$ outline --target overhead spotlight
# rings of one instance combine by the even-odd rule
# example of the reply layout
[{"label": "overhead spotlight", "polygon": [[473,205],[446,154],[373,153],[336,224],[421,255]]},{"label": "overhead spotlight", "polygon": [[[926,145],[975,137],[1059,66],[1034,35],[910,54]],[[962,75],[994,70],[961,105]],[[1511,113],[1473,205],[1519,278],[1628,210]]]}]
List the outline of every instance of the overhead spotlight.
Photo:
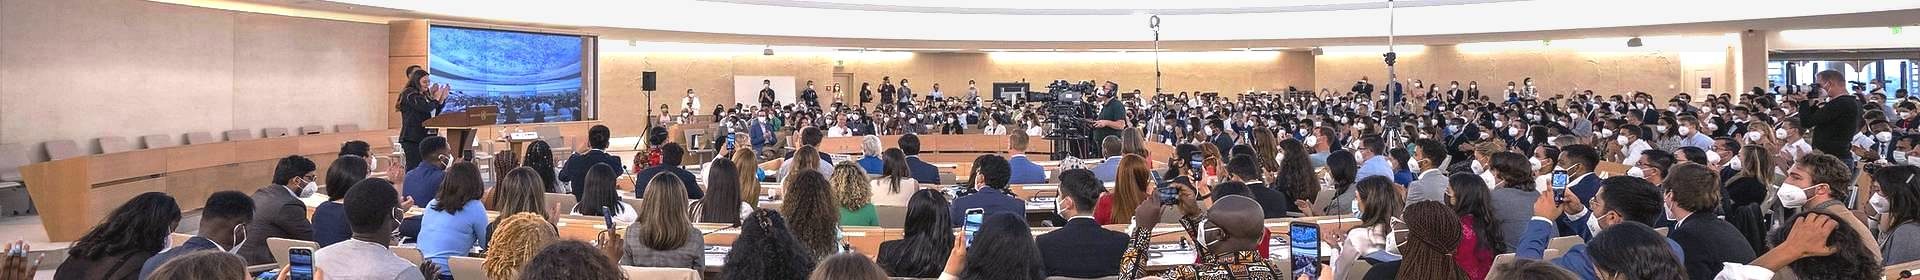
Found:
[{"label": "overhead spotlight", "polygon": [[773,49],[769,47],[763,49],[763,55],[767,56],[771,56],[775,54]]},{"label": "overhead spotlight", "polygon": [[1319,47],[1315,47],[1311,48],[1311,54],[1314,55],[1324,55],[1325,53],[1324,49]]},{"label": "overhead spotlight", "polygon": [[1628,47],[1639,47],[1643,46],[1643,44],[1642,39],[1636,36],[1629,39],[1628,39],[1626,43]]}]

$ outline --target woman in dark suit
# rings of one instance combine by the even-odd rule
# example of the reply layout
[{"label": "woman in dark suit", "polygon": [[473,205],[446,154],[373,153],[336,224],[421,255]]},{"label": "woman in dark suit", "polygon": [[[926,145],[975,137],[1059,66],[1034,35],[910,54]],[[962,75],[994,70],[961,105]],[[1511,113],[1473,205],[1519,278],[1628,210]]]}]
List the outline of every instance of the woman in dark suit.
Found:
[{"label": "woman in dark suit", "polygon": [[432,84],[427,72],[417,66],[410,66],[407,71],[409,80],[399,97],[396,104],[396,110],[402,114],[402,130],[399,138],[405,155],[407,170],[411,170],[420,163],[422,151],[418,151],[417,144],[429,135],[422,122],[438,113],[444,106],[444,99],[448,89],[445,84]]}]

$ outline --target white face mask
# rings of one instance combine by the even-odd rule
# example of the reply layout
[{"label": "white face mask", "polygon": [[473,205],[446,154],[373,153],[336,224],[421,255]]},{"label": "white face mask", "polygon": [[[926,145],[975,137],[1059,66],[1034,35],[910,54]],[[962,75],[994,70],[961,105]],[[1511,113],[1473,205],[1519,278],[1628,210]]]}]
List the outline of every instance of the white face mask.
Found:
[{"label": "white face mask", "polygon": [[1760,132],[1756,131],[1749,131],[1745,136],[1746,140],[1750,142],[1755,142],[1760,141],[1763,136]]},{"label": "white face mask", "polygon": [[1869,201],[1871,206],[1875,211],[1877,213],[1888,213],[1890,210],[1890,202],[1883,195],[1876,193],[1871,196]]},{"label": "white face mask", "polygon": [[1471,162],[1470,166],[1474,173],[1481,173],[1486,172],[1485,166],[1481,162],[1476,160],[1476,161]]},{"label": "white face mask", "polygon": [[1690,127],[1681,126],[1683,127],[1678,127],[1678,133],[1682,135],[1692,135],[1693,131]]},{"label": "white face mask", "polygon": [[1528,161],[1530,164],[1532,170],[1536,170],[1540,169],[1542,165],[1542,161],[1540,159],[1536,158],[1528,157]]},{"label": "white face mask", "polygon": [[1624,146],[1630,144],[1630,138],[1626,136],[1623,135],[1621,136],[1616,137],[1616,141],[1619,145]]},{"label": "white face mask", "polygon": [[1665,125],[1656,125],[1655,128],[1655,130],[1661,131],[1665,131],[1667,130],[1667,126]]},{"label": "white face mask", "polygon": [[1720,162],[1721,158],[1722,158],[1718,153],[1712,152],[1708,152],[1706,155],[1709,164],[1714,163]]},{"label": "white face mask", "polygon": [[1494,122],[1494,124],[1493,124],[1495,128],[1504,128],[1504,123],[1502,122]]},{"label": "white face mask", "polygon": [[1310,147],[1312,146],[1316,146],[1318,143],[1318,137],[1314,136],[1309,136],[1305,139],[1304,143],[1305,145]]},{"label": "white face mask", "polygon": [[1735,158],[1730,160],[1729,159],[1728,168],[1730,168],[1735,170],[1739,170],[1742,169],[1742,162],[1740,158]]},{"label": "white face mask", "polygon": [[1645,179],[1646,175],[1642,167],[1631,167],[1626,173],[1627,177],[1628,176]]},{"label": "white face mask", "polygon": [[1596,233],[1601,232],[1602,228],[1599,220],[1609,215],[1606,214],[1596,213],[1591,217],[1587,219],[1586,225],[1591,233]]},{"label": "white face mask", "polygon": [[308,198],[315,194],[318,187],[315,182],[309,181],[304,184],[299,192],[297,196],[300,198]]},{"label": "white face mask", "polygon": [[1800,187],[1787,183],[1782,183],[1776,194],[1776,198],[1781,201],[1782,205],[1788,208],[1800,208],[1809,200],[1808,195],[1806,191]]},{"label": "white face mask", "polygon": [[1788,139],[1789,135],[1787,130],[1783,128],[1776,128],[1774,131],[1775,138],[1783,140]]},{"label": "white face mask", "polygon": [[1516,136],[1520,135],[1521,130],[1517,128],[1508,128],[1508,134]]},{"label": "white face mask", "polygon": [[1891,141],[1893,135],[1889,132],[1883,131],[1874,134],[1874,139],[1878,142],[1882,142],[1882,143]]}]

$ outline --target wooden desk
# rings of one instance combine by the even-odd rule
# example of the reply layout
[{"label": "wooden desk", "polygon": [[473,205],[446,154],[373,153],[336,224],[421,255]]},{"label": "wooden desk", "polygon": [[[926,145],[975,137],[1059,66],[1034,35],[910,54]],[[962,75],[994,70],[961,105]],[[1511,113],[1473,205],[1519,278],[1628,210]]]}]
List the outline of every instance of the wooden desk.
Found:
[{"label": "wooden desk", "polygon": [[210,193],[221,191],[240,191],[248,193],[269,184],[278,159],[291,155],[303,155],[316,163],[316,176],[324,176],[343,142],[360,139],[372,146],[374,155],[385,154],[393,148],[388,136],[397,135],[397,130],[364,131],[222,142],[92,155],[25,165],[21,170],[50,241],[74,241],[118,207],[133,197],[146,192],[164,192],[172,196],[184,211],[198,210]]}]

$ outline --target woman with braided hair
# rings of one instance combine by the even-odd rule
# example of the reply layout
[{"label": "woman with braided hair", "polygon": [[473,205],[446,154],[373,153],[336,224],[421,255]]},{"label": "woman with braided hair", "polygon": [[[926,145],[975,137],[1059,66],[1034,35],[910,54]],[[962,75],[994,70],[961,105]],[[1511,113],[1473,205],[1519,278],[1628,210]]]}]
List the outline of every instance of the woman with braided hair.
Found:
[{"label": "woman with braided hair", "polygon": [[489,279],[517,279],[520,268],[537,253],[558,238],[556,230],[542,215],[532,212],[520,212],[499,220],[489,243],[487,255],[483,265]]},{"label": "woman with braided hair", "polygon": [[1452,214],[1453,210],[1438,201],[1424,201],[1408,206],[1404,214],[1408,229],[1407,240],[1398,247],[1402,256],[1401,260],[1383,263],[1373,266],[1365,275],[1364,279],[1398,279],[1400,275],[1416,276],[1423,279],[1465,280],[1469,278],[1452,257],[1462,237],[1460,220]]}]

